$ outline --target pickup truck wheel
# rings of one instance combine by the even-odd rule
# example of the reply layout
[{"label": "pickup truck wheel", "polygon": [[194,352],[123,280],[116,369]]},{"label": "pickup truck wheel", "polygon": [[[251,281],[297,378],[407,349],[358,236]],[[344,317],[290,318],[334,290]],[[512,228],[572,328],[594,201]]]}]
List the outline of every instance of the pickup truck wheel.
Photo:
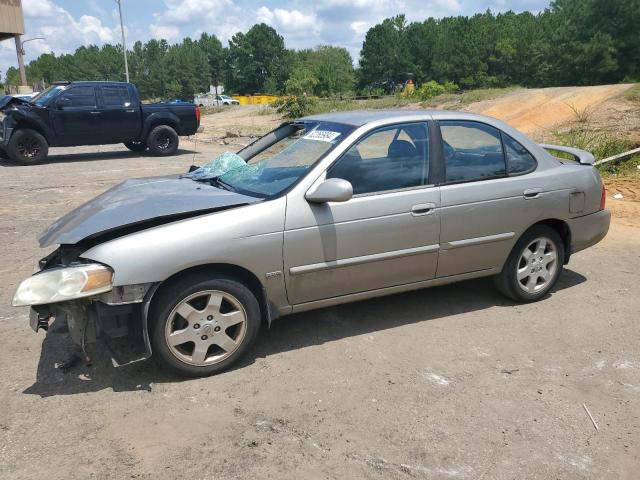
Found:
[{"label": "pickup truck wheel", "polygon": [[153,155],[164,156],[173,155],[178,148],[179,138],[175,130],[171,127],[167,125],[160,125],[153,128],[149,134],[147,144],[150,151]]},{"label": "pickup truck wheel", "polygon": [[124,145],[131,151],[140,153],[146,151],[147,147],[146,143],[138,141],[131,141],[129,142],[125,142]]},{"label": "pickup truck wheel", "polygon": [[19,164],[28,165],[36,164],[45,160],[48,154],[48,144],[45,138],[41,134],[34,130],[30,129],[21,129],[14,132],[9,141],[7,148],[7,153],[10,159]]},{"label": "pickup truck wheel", "polygon": [[535,225],[523,234],[514,247],[502,271],[495,279],[496,286],[502,294],[518,302],[532,302],[543,298],[556,283],[562,273],[564,262],[564,244],[558,233],[550,227],[543,225]]},{"label": "pickup truck wheel", "polygon": [[241,358],[249,349],[256,339],[261,323],[260,307],[254,294],[246,286],[234,280],[197,275],[187,277],[162,289],[157,293],[158,299],[152,306],[149,317],[150,337],[154,353],[161,364],[184,376],[196,377],[212,375],[227,369]]}]

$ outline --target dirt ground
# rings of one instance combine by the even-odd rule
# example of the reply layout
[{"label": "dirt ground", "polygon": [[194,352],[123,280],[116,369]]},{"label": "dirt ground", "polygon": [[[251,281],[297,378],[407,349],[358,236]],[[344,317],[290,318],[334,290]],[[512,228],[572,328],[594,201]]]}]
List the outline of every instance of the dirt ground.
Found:
[{"label": "dirt ground", "polygon": [[[170,478],[215,479],[249,478],[494,479],[636,479],[640,470],[640,351],[638,316],[640,309],[640,217],[636,183],[617,185],[625,190],[625,200],[607,199],[616,214],[608,237],[592,249],[575,255],[553,293],[538,304],[516,305],[495,293],[490,280],[477,280],[295,315],[275,321],[261,336],[249,358],[232,371],[207,379],[183,380],[166,374],[152,361],[115,369],[106,354],[99,354],[92,366],[77,365],[65,374],[58,366],[74,351],[62,325],[54,325],[48,334],[34,334],[28,327],[27,310],[9,307],[16,284],[32,272],[37,260],[49,252],[40,250],[34,236],[62,214],[126,178],[181,172],[250,140],[226,135],[276,125],[278,118],[239,108],[203,118],[207,129],[196,142],[184,140],[177,156],[161,159],[133,154],[118,146],[53,149],[50,164],[21,168],[0,161],[0,240],[3,250],[0,266],[0,479]],[[595,429],[584,407],[590,411],[599,428]]]},{"label": "dirt ground", "polygon": [[[546,132],[564,123],[576,120],[578,116],[583,119],[590,118],[597,114],[601,115],[619,104],[613,100],[633,85],[631,84],[620,84],[583,87],[564,87],[517,90],[500,98],[476,103],[469,106],[467,110],[495,117],[507,122],[512,126],[530,135],[542,135]],[[617,121],[621,120],[621,114],[617,110],[616,115]],[[639,112],[635,109],[636,117]]]}]

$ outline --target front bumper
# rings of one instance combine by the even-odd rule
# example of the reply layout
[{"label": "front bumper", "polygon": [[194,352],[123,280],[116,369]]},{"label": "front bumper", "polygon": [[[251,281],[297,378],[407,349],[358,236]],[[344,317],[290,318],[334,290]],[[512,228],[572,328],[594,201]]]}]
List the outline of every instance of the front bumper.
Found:
[{"label": "front bumper", "polygon": [[13,128],[9,128],[6,121],[1,121],[0,124],[0,147],[5,147],[7,146],[13,130]]},{"label": "front bumper", "polygon": [[[146,314],[150,297],[151,283],[121,287],[117,287],[112,291],[93,297],[30,307],[29,324],[36,333],[39,329],[48,330],[49,323],[53,320],[62,321],[66,323],[70,337],[86,353],[86,348],[99,341],[110,353],[115,365],[123,365],[151,357],[150,344],[146,327]],[[126,349],[116,348],[123,343],[127,345]]]},{"label": "front bumper", "polygon": [[571,233],[571,254],[575,253],[594,245],[604,238],[609,230],[611,218],[611,214],[609,210],[605,209],[591,214],[568,220]]}]

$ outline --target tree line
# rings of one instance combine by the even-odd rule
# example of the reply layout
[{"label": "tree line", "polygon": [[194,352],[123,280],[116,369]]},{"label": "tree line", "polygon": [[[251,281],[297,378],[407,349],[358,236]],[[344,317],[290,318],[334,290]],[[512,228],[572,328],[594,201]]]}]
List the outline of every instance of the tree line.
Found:
[{"label": "tree line", "polygon": [[[427,19],[421,22],[408,22],[403,14],[390,18],[371,28],[366,34],[357,69],[347,49],[341,47],[325,46],[302,50],[286,49],[282,35],[266,24],[256,24],[246,32],[237,32],[225,47],[215,35],[204,33],[197,39],[186,38],[175,45],[161,39],[135,43],[128,54],[131,81],[137,84],[143,98],[191,98],[195,93],[207,91],[210,84],[223,84],[227,92],[242,94],[263,93],[326,96],[387,90],[410,79],[419,84],[432,80],[442,83],[452,82],[464,89],[513,85],[536,87],[543,86],[599,84],[640,80],[640,36],[636,28],[640,23],[640,0],[557,0],[539,14],[510,12],[495,14],[490,11],[474,15]],[[29,83],[43,81],[48,84],[56,80],[124,80],[122,50],[118,45],[80,47],[72,55],[43,54],[26,67]],[[16,68],[9,68],[4,83],[17,86],[20,79]]]}]

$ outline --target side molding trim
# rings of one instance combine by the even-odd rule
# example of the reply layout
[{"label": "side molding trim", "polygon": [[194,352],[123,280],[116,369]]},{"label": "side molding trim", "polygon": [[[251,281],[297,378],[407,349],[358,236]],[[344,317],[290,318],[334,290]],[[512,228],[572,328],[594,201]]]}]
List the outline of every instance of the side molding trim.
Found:
[{"label": "side molding trim", "polygon": [[297,275],[309,273],[336,268],[344,267],[379,261],[381,261],[420,254],[437,252],[439,249],[439,245],[430,245],[426,246],[380,253],[325,262],[301,266],[291,267],[289,271],[290,275]]},{"label": "side molding trim", "polygon": [[515,236],[515,232],[508,232],[499,234],[487,236],[453,241],[447,242],[444,247],[447,250],[464,247],[489,243],[496,242],[513,238]]}]

